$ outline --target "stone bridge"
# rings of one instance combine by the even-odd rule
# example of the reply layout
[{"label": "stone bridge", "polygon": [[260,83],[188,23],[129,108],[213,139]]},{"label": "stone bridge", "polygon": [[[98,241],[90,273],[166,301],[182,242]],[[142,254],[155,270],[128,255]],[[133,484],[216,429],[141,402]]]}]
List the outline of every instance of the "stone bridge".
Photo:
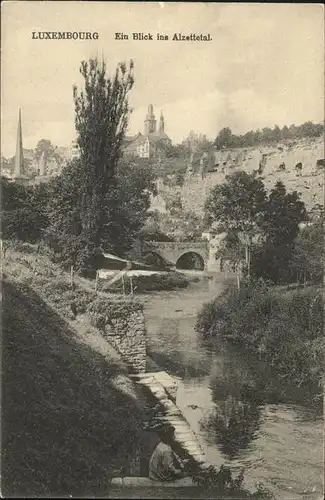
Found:
[{"label": "stone bridge", "polygon": [[204,240],[200,241],[174,242],[163,242],[147,241],[143,243],[141,251],[143,256],[148,255],[154,255],[166,262],[170,263],[179,269],[192,269],[203,270],[207,268],[209,259],[209,242]]}]

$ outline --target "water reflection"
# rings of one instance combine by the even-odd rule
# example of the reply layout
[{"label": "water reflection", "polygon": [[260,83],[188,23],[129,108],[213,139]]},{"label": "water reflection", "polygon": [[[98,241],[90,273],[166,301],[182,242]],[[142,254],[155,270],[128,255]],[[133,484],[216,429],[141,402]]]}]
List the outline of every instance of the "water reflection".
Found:
[{"label": "water reflection", "polygon": [[258,406],[252,402],[238,400],[229,395],[225,400],[218,402],[205,422],[202,422],[202,429],[206,431],[210,442],[216,444],[225,457],[229,459],[238,458],[248,448],[252,441],[257,435],[261,421],[261,412]]},{"label": "water reflection", "polygon": [[213,367],[213,374],[211,378],[210,385],[214,407],[206,418],[201,421],[202,430],[206,433],[209,440],[214,442],[225,456],[230,459],[236,458],[248,448],[257,434],[261,424],[261,410],[260,406],[264,400],[260,385],[247,365],[240,363],[234,363],[234,359],[227,356],[227,352],[223,349],[223,353],[216,361]]},{"label": "water reflection", "polygon": [[177,318],[162,318],[159,322],[147,321],[150,326],[151,331],[147,349],[149,355],[159,366],[163,366],[168,372],[183,379],[203,376],[209,374],[213,356],[212,351],[206,351],[201,347],[200,340],[194,335],[186,335],[185,332],[192,332],[194,320],[190,317],[183,317]]},{"label": "water reflection", "polygon": [[157,364],[171,374],[180,377],[177,403],[200,439],[208,460],[219,467],[223,462],[234,468],[245,466],[249,471],[245,476],[254,488],[255,483],[261,481],[274,489],[277,498],[288,498],[288,492],[299,494],[291,498],[300,498],[300,492],[311,491],[322,491],[323,465],[323,445],[322,398],[314,401],[313,396],[321,391],[317,388],[300,388],[292,384],[285,384],[259,357],[249,356],[241,349],[219,344],[217,348],[201,341],[195,331],[196,315],[204,302],[212,299],[215,294],[215,282],[210,281],[195,284],[180,292],[159,293],[146,298],[145,311],[148,334],[148,351]]},{"label": "water reflection", "polygon": [[289,413],[293,410],[294,420],[302,422],[316,421],[322,411],[322,404],[303,406],[304,395],[299,392],[298,388],[287,388],[283,385],[280,391],[280,381],[271,376],[268,369],[258,360],[249,359],[239,352],[226,346],[220,346],[220,350],[211,370],[210,387],[213,407],[205,417],[200,421],[201,428],[209,442],[215,444],[223,455],[230,460],[238,458],[248,450],[252,451],[253,440],[259,437],[260,428],[263,423],[262,413],[265,407],[281,403],[281,407]]}]

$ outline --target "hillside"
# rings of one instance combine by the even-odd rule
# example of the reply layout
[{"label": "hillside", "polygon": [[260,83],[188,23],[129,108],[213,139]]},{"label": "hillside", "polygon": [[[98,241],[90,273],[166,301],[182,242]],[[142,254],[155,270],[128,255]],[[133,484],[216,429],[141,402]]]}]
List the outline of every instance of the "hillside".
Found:
[{"label": "hillside", "polygon": [[[4,496],[55,497],[107,495],[109,479],[122,467],[129,468],[139,444],[141,413],[141,399],[127,375],[127,369],[116,352],[104,338],[81,317],[74,321],[69,320],[70,301],[69,296],[68,276],[53,265],[45,255],[37,254],[35,247],[23,244],[21,249],[7,248],[4,263],[6,275],[3,282],[2,383],[2,492]],[[85,280],[81,281],[75,285],[80,299],[77,303],[79,315],[91,300],[92,293]]]},{"label": "hillside", "polygon": [[202,157],[202,170],[193,170],[189,164],[182,187],[167,185],[161,181],[158,182],[158,196],[153,199],[152,209],[164,212],[166,208],[166,201],[180,193],[183,209],[187,211],[193,211],[198,214],[202,214],[205,200],[212,187],[224,182],[226,176],[233,172],[242,170],[251,173],[259,170],[259,175],[265,184],[267,190],[271,189],[278,180],[282,181],[290,192],[294,190],[299,192],[309,211],[317,204],[324,204],[324,142],[322,137],[317,139],[304,139],[294,142],[280,143],[272,147],[239,148],[209,152],[207,160]]}]

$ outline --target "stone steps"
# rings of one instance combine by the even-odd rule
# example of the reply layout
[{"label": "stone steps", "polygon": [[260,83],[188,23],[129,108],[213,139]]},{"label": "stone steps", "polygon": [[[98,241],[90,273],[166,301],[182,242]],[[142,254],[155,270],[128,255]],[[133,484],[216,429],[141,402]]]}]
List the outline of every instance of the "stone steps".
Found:
[{"label": "stone steps", "polygon": [[[167,391],[169,387],[175,388],[175,381],[165,372],[153,372],[149,373],[132,375],[131,378],[137,383],[144,387],[157,399],[164,409],[165,413],[164,415],[155,415],[155,421],[164,423],[168,423],[175,428],[175,441],[188,456],[194,461],[200,464],[206,463],[205,457],[198,440],[195,434],[177,406],[168,397]],[[166,382],[167,388],[164,385]]]}]

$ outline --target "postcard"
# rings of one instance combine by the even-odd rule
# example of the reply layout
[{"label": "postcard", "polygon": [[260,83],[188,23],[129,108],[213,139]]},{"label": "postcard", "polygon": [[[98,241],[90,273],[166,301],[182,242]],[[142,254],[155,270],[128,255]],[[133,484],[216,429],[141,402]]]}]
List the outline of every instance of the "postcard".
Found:
[{"label": "postcard", "polygon": [[165,2],[3,1],[1,24],[1,168],[2,358],[1,495],[6,498],[265,498],[318,500],[324,496],[324,429],[323,396],[325,356],[324,319],[324,175],[324,6],[320,4]]}]

